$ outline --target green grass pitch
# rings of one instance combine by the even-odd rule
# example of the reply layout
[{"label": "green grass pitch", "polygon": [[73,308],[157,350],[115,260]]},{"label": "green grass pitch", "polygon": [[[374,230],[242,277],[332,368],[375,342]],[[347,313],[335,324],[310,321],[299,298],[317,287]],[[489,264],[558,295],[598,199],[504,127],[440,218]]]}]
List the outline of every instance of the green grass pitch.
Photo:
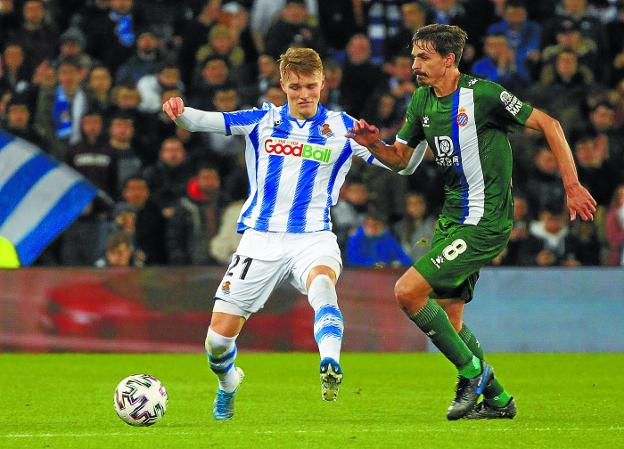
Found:
[{"label": "green grass pitch", "polygon": [[[71,354],[37,355],[0,355],[0,448],[142,448],[222,448],[227,449],[240,448],[424,448],[428,449],[551,448],[573,449],[624,448],[624,417],[621,392],[624,367],[624,355],[617,354],[496,354],[489,357],[503,383],[516,398],[519,412],[515,420],[448,422],[445,417],[446,408],[453,396],[454,370],[439,354],[344,354],[342,359],[345,375],[338,402],[332,403],[321,402],[318,374],[318,356],[314,354],[249,354],[242,351],[237,363],[246,370],[246,379],[238,394],[235,419],[229,422],[212,421],[211,408],[216,384],[202,354],[81,355]],[[143,372],[156,376],[165,384],[170,396],[167,413],[161,422],[150,428],[132,428],[118,419],[112,405],[114,388],[124,376]]]}]

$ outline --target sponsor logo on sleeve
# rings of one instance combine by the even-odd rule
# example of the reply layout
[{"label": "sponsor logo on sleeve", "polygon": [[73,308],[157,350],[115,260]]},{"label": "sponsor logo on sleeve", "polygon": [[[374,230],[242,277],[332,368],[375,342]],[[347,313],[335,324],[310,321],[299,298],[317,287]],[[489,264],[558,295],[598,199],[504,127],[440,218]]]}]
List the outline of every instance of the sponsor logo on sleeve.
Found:
[{"label": "sponsor logo on sleeve", "polygon": [[500,99],[503,104],[508,112],[515,116],[519,113],[523,105],[522,101],[513,95],[506,91],[502,91],[500,95]]}]

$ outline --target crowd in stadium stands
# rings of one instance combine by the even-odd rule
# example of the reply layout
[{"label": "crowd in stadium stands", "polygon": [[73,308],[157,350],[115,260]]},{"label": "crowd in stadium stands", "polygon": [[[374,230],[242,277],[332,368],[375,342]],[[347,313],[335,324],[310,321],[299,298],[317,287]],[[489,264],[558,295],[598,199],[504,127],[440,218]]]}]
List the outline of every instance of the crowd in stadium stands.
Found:
[{"label": "crowd in stadium stands", "polygon": [[[226,264],[240,237],[235,231],[239,211],[248,189],[241,137],[189,132],[175,126],[160,110],[163,100],[181,95],[190,106],[207,110],[228,111],[259,106],[264,102],[284,104],[276,58],[290,46],[313,47],[324,57],[326,82],[321,100],[328,108],[345,111],[379,126],[384,140],[393,141],[416,85],[411,72],[410,37],[420,26],[435,22],[460,25],[470,36],[459,70],[500,83],[516,95],[560,119],[575,155],[580,180],[599,202],[595,222],[569,221],[556,162],[541,135],[526,129],[509,136],[514,150],[515,227],[507,249],[493,262],[498,265],[576,266],[581,265],[624,265],[624,0],[414,0],[0,0],[0,122],[3,129],[34,143],[83,174],[101,190],[101,194],[37,261],[38,265],[137,265]],[[406,178],[362,163],[352,168],[333,213],[334,226],[348,266],[408,265],[427,250],[444,193],[432,156],[427,157],[414,175]]]}]

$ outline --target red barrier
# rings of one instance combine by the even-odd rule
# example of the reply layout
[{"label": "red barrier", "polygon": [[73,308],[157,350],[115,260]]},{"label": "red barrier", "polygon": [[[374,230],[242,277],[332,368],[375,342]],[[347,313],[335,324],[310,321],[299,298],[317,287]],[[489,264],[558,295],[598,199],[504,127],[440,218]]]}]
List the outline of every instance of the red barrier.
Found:
[{"label": "red barrier", "polygon": [[[214,294],[223,275],[223,270],[203,267],[116,269],[56,269],[32,268],[0,271],[0,349],[7,351],[86,351],[109,352],[190,352],[203,351],[203,343],[212,308]],[[344,351],[425,351],[425,337],[400,311],[394,301],[392,291],[398,273],[382,270],[344,271],[338,283],[339,302],[345,321]],[[250,318],[239,340],[240,347],[246,350],[273,351],[316,351],[313,335],[313,313],[305,297],[286,284],[275,291],[264,309]]]}]

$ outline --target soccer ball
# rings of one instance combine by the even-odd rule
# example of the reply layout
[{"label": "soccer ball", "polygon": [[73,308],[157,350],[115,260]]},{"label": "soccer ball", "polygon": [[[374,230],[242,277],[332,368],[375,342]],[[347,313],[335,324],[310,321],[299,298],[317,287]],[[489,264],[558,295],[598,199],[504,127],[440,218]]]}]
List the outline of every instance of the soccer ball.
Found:
[{"label": "soccer ball", "polygon": [[114,400],[114,407],[117,414],[123,421],[132,426],[150,426],[161,420],[166,411],[168,400],[168,396],[165,388],[159,380],[154,377],[147,374],[136,374],[124,378],[118,385],[115,391]]}]

